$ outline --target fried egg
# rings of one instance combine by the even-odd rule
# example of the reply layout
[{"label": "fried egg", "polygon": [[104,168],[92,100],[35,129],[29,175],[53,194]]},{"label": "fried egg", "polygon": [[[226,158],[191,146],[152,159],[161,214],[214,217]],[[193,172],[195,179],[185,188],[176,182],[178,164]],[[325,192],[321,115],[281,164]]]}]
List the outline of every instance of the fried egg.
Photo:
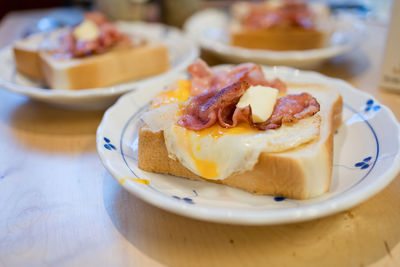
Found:
[{"label": "fried egg", "polygon": [[321,120],[319,116],[315,115],[292,124],[284,124],[279,129],[264,131],[257,130],[252,128],[248,125],[242,124],[236,127],[227,129],[222,127],[217,124],[209,128],[199,131],[189,130],[176,124],[172,125],[164,130],[164,136],[167,149],[171,158],[178,160],[187,168],[196,174],[207,179],[222,180],[236,173],[241,173],[253,169],[258,160],[260,154],[264,152],[268,153],[281,152],[295,148],[312,141],[318,138]]},{"label": "fried egg", "polygon": [[320,132],[321,117],[317,114],[311,117],[302,119],[297,122],[289,124],[284,124],[278,129],[263,131],[253,128],[247,124],[240,124],[233,128],[224,128],[216,124],[211,127],[198,131],[190,130],[176,124],[178,118],[182,108],[182,102],[188,100],[190,88],[190,82],[186,80],[180,80],[172,89],[162,92],[156,96],[152,103],[154,109],[146,113],[142,118],[152,131],[164,131],[165,142],[170,158],[177,160],[183,165],[194,173],[206,179],[221,180],[237,173],[241,173],[253,169],[261,153],[276,153],[290,150],[318,139]]}]

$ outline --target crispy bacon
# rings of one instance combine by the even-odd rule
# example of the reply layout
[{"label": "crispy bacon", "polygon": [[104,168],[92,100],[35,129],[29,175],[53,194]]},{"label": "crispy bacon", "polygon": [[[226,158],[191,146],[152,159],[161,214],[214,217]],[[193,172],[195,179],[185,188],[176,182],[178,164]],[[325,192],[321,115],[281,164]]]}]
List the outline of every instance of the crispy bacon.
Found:
[{"label": "crispy bacon", "polygon": [[245,81],[251,85],[260,85],[269,86],[277,89],[281,92],[285,92],[286,86],[281,80],[277,79],[270,81],[266,80],[263,72],[260,66],[253,63],[246,63],[238,65],[229,70],[213,72],[203,60],[199,59],[188,67],[188,71],[191,76],[191,96],[198,96],[208,91],[216,90],[220,90],[230,85],[239,81]]},{"label": "crispy bacon", "polygon": [[182,118],[178,122],[179,125],[192,130],[199,130],[207,128],[211,126],[217,122],[224,126],[225,123],[223,114],[225,109],[235,107],[241,97],[250,85],[247,82],[239,81],[220,90],[213,90],[206,92],[199,96],[193,98],[184,111]]},{"label": "crispy bacon", "polygon": [[260,29],[264,29],[273,27],[278,26],[287,26],[285,25],[300,27],[305,29],[309,29],[314,27],[313,19],[315,15],[305,2],[296,0],[288,0],[283,2],[282,6],[275,8],[265,7],[265,4],[249,4],[249,11],[247,15],[241,19],[241,23],[246,26],[250,28]]},{"label": "crispy bacon", "polygon": [[255,124],[255,127],[261,130],[274,129],[278,128],[284,123],[295,122],[303,118],[309,117],[320,111],[320,106],[316,99],[311,95],[307,93],[302,93],[300,94],[294,94],[288,95],[278,99],[271,116],[266,122],[260,123]]},{"label": "crispy bacon", "polygon": [[188,129],[195,130],[201,130],[210,127],[216,123],[226,128],[236,127],[239,122],[246,122],[257,129],[262,130],[274,129],[278,128],[284,123],[295,122],[303,118],[311,116],[318,112],[320,108],[319,104],[316,99],[307,93],[288,95],[278,99],[271,116],[268,120],[262,123],[254,123],[251,116],[252,112],[250,106],[242,108],[237,108],[236,105],[240,98],[249,87],[248,83],[244,81],[239,81],[220,90],[213,90],[206,92],[199,96],[193,98],[184,111],[182,118],[178,122],[178,124]]},{"label": "crispy bacon", "polygon": [[187,70],[191,76],[191,94],[192,96],[196,96],[200,95],[205,92],[210,90],[211,86],[211,83],[214,78],[214,74],[213,73],[209,67],[203,60],[199,59],[197,61],[192,64],[188,66]]},{"label": "crispy bacon", "polygon": [[253,125],[252,120],[252,111],[250,106],[248,106],[241,108],[237,108],[235,103],[235,105],[230,106],[231,110],[225,109],[224,113],[221,112],[221,116],[219,118],[219,124],[223,127],[227,128],[231,128],[235,127],[241,122],[250,123],[248,124]]},{"label": "crispy bacon", "polygon": [[67,57],[81,57],[93,54],[97,54],[102,53],[108,50],[112,47],[117,46],[131,46],[132,44],[131,40],[129,36],[118,31],[118,30],[114,24],[106,19],[105,16],[100,13],[96,12],[91,12],[86,14],[85,15],[85,19],[91,20],[96,23],[99,28],[100,33],[99,37],[94,40],[88,41],[80,41],[76,39],[72,33],[73,29],[66,34],[61,36],[60,43],[60,48],[54,53],[58,56]]},{"label": "crispy bacon", "polygon": [[105,23],[109,22],[106,16],[103,14],[97,11],[94,11],[90,12],[86,12],[84,15],[84,19],[93,21],[94,22],[99,26]]}]

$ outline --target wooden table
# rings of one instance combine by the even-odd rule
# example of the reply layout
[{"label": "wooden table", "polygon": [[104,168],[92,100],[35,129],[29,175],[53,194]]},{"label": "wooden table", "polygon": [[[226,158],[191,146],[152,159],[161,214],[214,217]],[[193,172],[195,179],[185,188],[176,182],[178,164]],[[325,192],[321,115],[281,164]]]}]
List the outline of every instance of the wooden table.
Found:
[{"label": "wooden table", "polygon": [[[223,225],[198,221],[169,213],[149,205],[122,189],[105,170],[97,155],[95,145],[95,133],[104,111],[75,111],[58,109],[0,89],[0,266],[247,266],[400,266],[400,175],[379,194],[353,209],[328,217],[303,223],[278,226],[252,227]],[[396,116],[400,118],[400,95],[379,90],[378,85],[380,65],[383,54],[386,30],[383,26],[368,24],[367,37],[361,47],[349,55],[335,59],[318,69],[321,73],[346,80],[362,90],[369,92],[394,111]],[[23,29],[37,17],[38,13],[15,13],[5,18],[0,27],[0,45],[4,45],[19,37]]]}]

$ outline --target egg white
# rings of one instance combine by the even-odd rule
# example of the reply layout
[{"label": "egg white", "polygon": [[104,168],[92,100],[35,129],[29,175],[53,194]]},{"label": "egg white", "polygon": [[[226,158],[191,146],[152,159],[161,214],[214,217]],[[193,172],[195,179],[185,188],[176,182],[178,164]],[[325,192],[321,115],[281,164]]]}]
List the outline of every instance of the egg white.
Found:
[{"label": "egg white", "polygon": [[[303,119],[295,123],[283,125],[279,128],[274,130],[260,131],[256,130],[235,134],[226,133],[217,138],[210,135],[199,135],[199,133],[173,124],[164,129],[164,136],[167,149],[170,157],[179,160],[183,165],[194,173],[205,178],[219,180],[225,179],[235,173],[241,173],[253,169],[258,160],[260,154],[264,152],[269,153],[283,152],[300,146],[318,138],[320,130],[321,117],[317,114],[311,117]],[[199,161],[203,162],[207,162],[216,167],[216,175],[207,176],[205,171],[199,168]]]}]

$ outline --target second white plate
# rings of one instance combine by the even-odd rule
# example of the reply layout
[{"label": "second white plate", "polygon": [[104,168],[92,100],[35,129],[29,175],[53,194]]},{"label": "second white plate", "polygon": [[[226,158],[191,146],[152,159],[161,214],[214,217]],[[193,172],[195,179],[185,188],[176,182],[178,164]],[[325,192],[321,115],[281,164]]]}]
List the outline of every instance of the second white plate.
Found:
[{"label": "second white plate", "polygon": [[125,83],[103,88],[96,88],[76,90],[54,90],[46,89],[43,84],[31,80],[18,73],[16,69],[11,45],[0,50],[0,87],[16,93],[22,94],[37,100],[69,108],[90,109],[104,108],[112,104],[121,95],[126,92],[140,88],[150,82],[156,81],[167,80],[171,77],[182,71],[199,56],[199,51],[194,42],[190,40],[178,29],[160,24],[152,24],[136,22],[118,22],[118,28],[125,32],[132,34],[137,34],[153,42],[165,44],[168,48],[170,60],[170,70],[164,73],[140,80]]},{"label": "second white plate", "polygon": [[229,13],[221,9],[207,9],[196,13],[188,19],[184,26],[185,30],[192,39],[198,42],[201,47],[226,61],[234,63],[251,62],[270,65],[282,65],[300,68],[313,67],[331,58],[347,53],[356,47],[359,43],[363,36],[364,26],[362,22],[354,17],[349,15],[341,15],[333,19],[334,27],[334,32],[330,40],[330,45],[324,48],[299,51],[280,51],[253,49],[242,48],[233,46],[229,44]]}]

